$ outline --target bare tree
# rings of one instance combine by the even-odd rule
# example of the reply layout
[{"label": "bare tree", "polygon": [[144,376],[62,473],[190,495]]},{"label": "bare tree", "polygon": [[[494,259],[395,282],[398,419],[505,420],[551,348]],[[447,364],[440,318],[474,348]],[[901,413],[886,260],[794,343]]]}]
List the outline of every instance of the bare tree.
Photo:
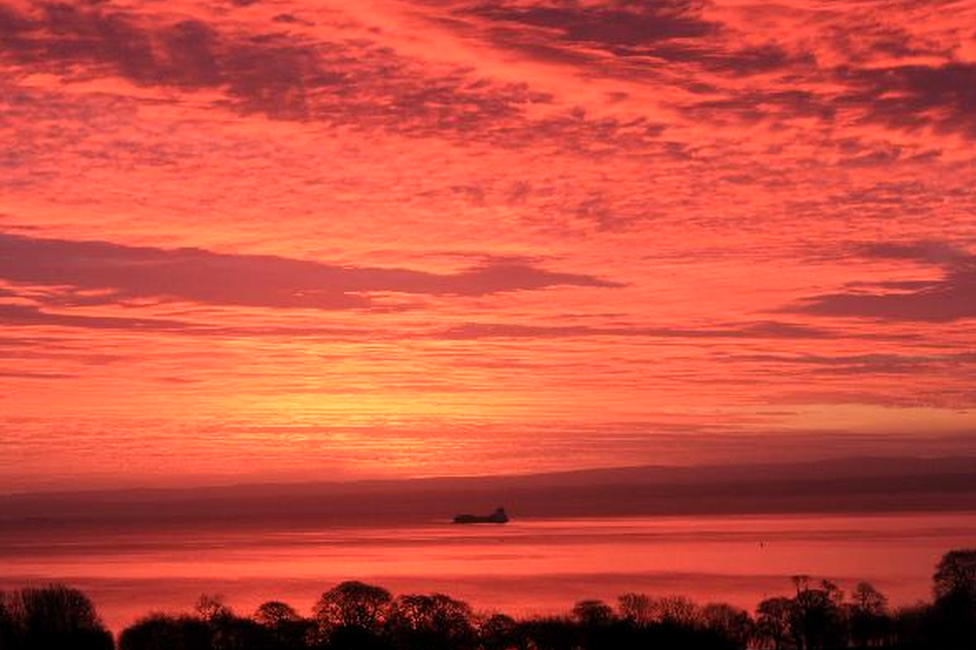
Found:
[{"label": "bare tree", "polygon": [[752,619],[745,610],[723,603],[710,603],[701,610],[701,618],[705,628],[711,630],[732,641],[739,647],[745,648],[753,635],[754,627]]},{"label": "bare tree", "polygon": [[791,626],[794,615],[795,604],[792,599],[784,597],[775,597],[762,600],[757,607],[756,614],[756,634],[764,647],[776,650],[781,650],[787,646],[791,638]]},{"label": "bare tree", "polygon": [[645,626],[651,623],[655,620],[656,603],[652,597],[642,593],[628,593],[621,595],[618,599],[618,608],[621,618],[639,627]]},{"label": "bare tree", "polygon": [[700,623],[700,611],[698,606],[694,602],[687,598],[682,596],[666,596],[657,601],[657,614],[660,622],[671,624],[683,627],[694,627]]},{"label": "bare tree", "polygon": [[233,617],[233,612],[225,603],[225,597],[221,594],[205,594],[200,595],[197,601],[195,608],[199,616],[206,622],[213,622],[219,619]]},{"label": "bare tree", "polygon": [[861,581],[855,588],[851,595],[851,603],[849,607],[849,621],[851,641],[855,646],[865,647],[875,645],[882,645],[890,634],[891,621],[887,612],[887,598],[869,583]]}]

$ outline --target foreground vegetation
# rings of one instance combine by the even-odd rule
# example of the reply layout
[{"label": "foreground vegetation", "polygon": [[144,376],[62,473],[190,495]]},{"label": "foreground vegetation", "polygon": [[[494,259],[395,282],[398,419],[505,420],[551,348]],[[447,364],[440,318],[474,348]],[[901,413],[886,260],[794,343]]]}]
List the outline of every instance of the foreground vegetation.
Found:
[{"label": "foreground vegetation", "polygon": [[935,569],[932,602],[891,611],[884,596],[868,583],[860,583],[847,597],[835,584],[795,575],[793,595],[765,599],[752,614],[727,604],[698,605],[682,597],[655,598],[635,593],[622,595],[614,606],[595,600],[580,601],[567,616],[516,620],[503,614],[478,615],[465,603],[442,594],[394,596],[381,587],[353,581],[340,584],[322,594],[309,618],[282,602],[265,602],[250,616],[236,615],[219,597],[201,596],[194,615],[151,614],[122,631],[116,642],[99,619],[92,603],[81,591],[63,586],[31,587],[0,595],[0,650],[272,650],[596,650],[661,649],[730,650],[747,648],[813,650],[848,648],[888,648],[958,650],[976,648],[976,549],[947,552]]}]

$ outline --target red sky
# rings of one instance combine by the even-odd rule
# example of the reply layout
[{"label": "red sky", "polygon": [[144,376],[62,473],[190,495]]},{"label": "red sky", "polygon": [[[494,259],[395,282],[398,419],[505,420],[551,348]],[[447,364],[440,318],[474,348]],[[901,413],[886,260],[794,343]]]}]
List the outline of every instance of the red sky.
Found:
[{"label": "red sky", "polygon": [[0,489],[488,473],[653,463],[732,462],[829,456],[976,453],[976,1],[784,1],[360,0],[356,2],[91,0],[77,3],[0,2]]}]

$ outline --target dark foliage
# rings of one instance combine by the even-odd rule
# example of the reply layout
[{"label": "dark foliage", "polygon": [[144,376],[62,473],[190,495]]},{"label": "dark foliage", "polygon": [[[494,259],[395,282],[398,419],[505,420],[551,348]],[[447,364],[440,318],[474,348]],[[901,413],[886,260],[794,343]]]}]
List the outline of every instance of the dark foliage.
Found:
[{"label": "dark foliage", "polygon": [[59,584],[43,587],[29,587],[9,593],[0,593],[0,650],[48,650],[58,648],[70,648],[74,650],[112,650],[113,639],[98,617],[91,601],[80,591]]},{"label": "dark foliage", "polygon": [[395,649],[405,650],[420,648],[427,650],[473,650],[479,644],[474,624],[474,615],[469,605],[442,594],[431,595],[407,595],[396,598],[391,605],[386,623],[385,634]]},{"label": "dark foliage", "polygon": [[[716,603],[700,606],[680,596],[658,598],[636,593],[621,595],[616,607],[599,600],[580,600],[565,617],[539,617],[517,620],[503,614],[477,615],[468,604],[443,594],[408,594],[395,597],[381,587],[353,581],[342,583],[322,594],[309,619],[284,602],[270,601],[261,605],[252,616],[237,616],[219,596],[202,595],[194,615],[151,614],[124,630],[118,640],[119,650],[636,650],[682,648],[701,650],[740,650],[746,648],[777,650],[839,650],[843,648],[887,648],[901,650],[959,650],[976,648],[976,550],[957,550],[944,555],[933,575],[934,602],[891,612],[885,596],[868,583],[861,583],[847,596],[832,582],[796,575],[794,595],[763,599],[753,616],[731,605]],[[87,597],[77,590],[58,586],[27,589],[0,595],[0,650],[111,650],[114,644]]]},{"label": "dark foliage", "polygon": [[189,616],[174,617],[161,614],[151,614],[124,630],[120,636],[119,643],[120,650],[210,650],[212,641],[210,628],[202,619]]},{"label": "dark foliage", "polygon": [[957,648],[976,648],[976,549],[953,550],[944,555],[937,567],[933,577],[935,601],[932,612],[933,620],[931,627],[935,632],[935,638],[941,647],[950,650]]}]

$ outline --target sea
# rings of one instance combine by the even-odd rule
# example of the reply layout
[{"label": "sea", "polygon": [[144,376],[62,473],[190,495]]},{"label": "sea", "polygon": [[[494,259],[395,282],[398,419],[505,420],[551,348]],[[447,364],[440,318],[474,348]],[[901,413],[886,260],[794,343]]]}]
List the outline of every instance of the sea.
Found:
[{"label": "sea", "polygon": [[0,529],[0,590],[58,582],[83,589],[93,600],[104,622],[117,632],[150,612],[190,613],[201,594],[222,595],[235,613],[248,614],[264,601],[282,600],[308,615],[320,594],[341,581],[355,579],[383,586],[395,594],[441,592],[469,602],[478,613],[503,612],[517,616],[566,613],[579,599],[602,599],[612,604],[623,593],[638,592],[653,596],[684,595],[702,603],[727,602],[752,611],[762,598],[791,594],[794,574],[830,580],[849,592],[859,581],[871,581],[896,607],[931,598],[931,575],[941,555],[950,549],[976,546],[976,512],[925,513],[799,514],[553,519],[515,519],[506,525],[454,525],[449,519],[393,524],[378,523],[352,526],[275,523],[234,526],[199,523],[162,529],[135,529],[127,526],[7,527]]}]

